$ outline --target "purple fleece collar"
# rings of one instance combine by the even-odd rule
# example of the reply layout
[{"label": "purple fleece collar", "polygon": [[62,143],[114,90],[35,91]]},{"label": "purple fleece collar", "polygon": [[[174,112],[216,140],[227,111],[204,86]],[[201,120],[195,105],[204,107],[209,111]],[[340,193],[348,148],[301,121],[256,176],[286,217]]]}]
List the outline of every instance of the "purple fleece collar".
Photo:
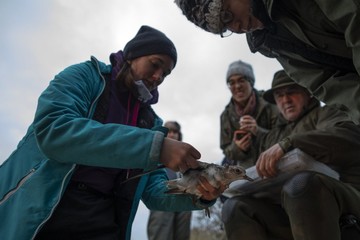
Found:
[{"label": "purple fleece collar", "polygon": [[[111,80],[114,81],[118,73],[123,65],[124,61],[125,61],[123,51],[121,50],[116,53],[111,53],[109,58],[110,58],[111,65],[112,65]],[[157,87],[156,89],[154,89],[151,93],[153,96],[153,98],[146,103],[148,104],[155,104],[158,102],[159,94]]]}]

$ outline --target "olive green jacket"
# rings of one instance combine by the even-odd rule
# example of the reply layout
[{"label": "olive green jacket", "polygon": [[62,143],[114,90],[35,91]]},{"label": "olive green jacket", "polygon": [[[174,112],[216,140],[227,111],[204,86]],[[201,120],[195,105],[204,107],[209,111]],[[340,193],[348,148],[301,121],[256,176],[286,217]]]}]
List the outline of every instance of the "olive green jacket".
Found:
[{"label": "olive green jacket", "polygon": [[259,142],[259,154],[280,141],[286,137],[288,137],[293,148],[298,148],[310,155],[315,159],[328,165],[338,172],[342,181],[351,183],[355,187],[360,190],[360,127],[354,124],[345,113],[329,106],[320,107],[317,101],[313,101],[298,120],[294,122],[288,123],[283,119],[278,121],[278,125],[267,133]]},{"label": "olive green jacket", "polygon": [[289,0],[253,0],[257,7],[257,13],[262,21],[266,23],[266,28],[247,34],[248,42],[252,52],[259,52],[270,57],[276,57],[290,77],[310,91],[316,97],[327,104],[339,107],[347,111],[357,124],[360,120],[360,101],[353,101],[360,97],[360,35],[358,29],[360,25],[360,2],[356,0],[309,0],[305,1]]},{"label": "olive green jacket", "polygon": [[[235,109],[235,105],[232,99],[226,106],[220,117],[221,126],[220,139],[220,146],[226,158],[231,161],[244,167],[248,167],[253,166],[256,161],[255,156],[256,152],[252,146],[248,152],[244,152],[237,146],[233,140],[234,132],[240,128],[239,122],[240,118]],[[256,90],[256,109],[253,117],[255,118],[259,127],[258,130],[258,136],[262,135],[274,126],[275,126],[278,113],[277,107],[265,101]],[[253,143],[257,137],[253,136]]]}]

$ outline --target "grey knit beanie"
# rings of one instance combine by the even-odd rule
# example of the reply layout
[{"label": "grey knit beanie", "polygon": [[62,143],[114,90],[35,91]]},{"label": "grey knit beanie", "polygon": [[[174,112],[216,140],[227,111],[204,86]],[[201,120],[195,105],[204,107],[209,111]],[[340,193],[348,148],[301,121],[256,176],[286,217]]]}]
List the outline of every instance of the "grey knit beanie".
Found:
[{"label": "grey knit beanie", "polygon": [[244,76],[249,82],[253,88],[255,81],[255,79],[253,69],[251,65],[240,60],[233,62],[229,65],[228,70],[226,76],[226,81],[228,82],[231,76],[236,74]]}]

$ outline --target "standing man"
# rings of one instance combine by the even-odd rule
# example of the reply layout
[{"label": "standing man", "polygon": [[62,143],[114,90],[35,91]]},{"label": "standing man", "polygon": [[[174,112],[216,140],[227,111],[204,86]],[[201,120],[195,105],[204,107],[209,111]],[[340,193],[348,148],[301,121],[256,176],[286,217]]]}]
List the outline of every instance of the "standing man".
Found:
[{"label": "standing man", "polygon": [[[150,211],[150,214],[147,227],[148,240],[189,240],[191,231],[191,211],[178,211],[174,212],[170,211]],[[178,141],[182,141],[182,136],[181,127],[179,123],[175,121],[167,121],[164,126],[168,129],[168,133],[167,137]],[[171,169],[167,168],[167,175],[170,180],[175,179],[180,177],[181,173],[172,171]]]},{"label": "standing man", "polygon": [[360,24],[360,3],[355,0],[338,1],[334,0],[310,0],[304,1],[288,0],[175,0],[187,19],[206,31],[223,36],[226,31],[238,33],[246,33],[249,47],[252,52],[259,52],[268,57],[275,57],[281,64],[288,75],[300,85],[308,89],[315,97],[329,105],[333,105],[348,112],[354,122],[358,124],[360,120],[360,101],[356,100],[360,97],[360,36],[358,28]]},{"label": "standing man", "polygon": [[269,197],[239,196],[228,199],[223,205],[222,216],[228,239],[265,240],[272,239],[295,240],[340,240],[340,230],[339,221],[341,217],[350,214],[360,217],[360,128],[351,121],[346,114],[334,108],[326,106],[321,107],[318,101],[310,95],[308,91],[294,82],[282,70],[275,74],[271,89],[265,92],[264,97],[267,101],[276,104],[281,114],[282,118],[277,127],[270,130],[260,142],[260,153],[256,166],[259,176],[268,178],[277,177],[277,163],[285,153],[294,148],[298,148],[320,162],[324,163],[338,172],[340,176],[338,180],[319,173],[307,171],[297,173],[284,184],[278,196]]}]

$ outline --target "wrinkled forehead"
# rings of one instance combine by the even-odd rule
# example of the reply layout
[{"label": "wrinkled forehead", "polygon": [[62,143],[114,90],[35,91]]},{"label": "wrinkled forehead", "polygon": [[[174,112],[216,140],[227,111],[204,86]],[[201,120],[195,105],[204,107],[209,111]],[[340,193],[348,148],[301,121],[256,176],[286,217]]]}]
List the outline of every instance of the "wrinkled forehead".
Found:
[{"label": "wrinkled forehead", "polygon": [[274,94],[278,94],[290,92],[295,92],[304,91],[306,90],[302,87],[298,85],[295,84],[293,85],[281,87],[278,87],[280,88],[274,90]]}]

